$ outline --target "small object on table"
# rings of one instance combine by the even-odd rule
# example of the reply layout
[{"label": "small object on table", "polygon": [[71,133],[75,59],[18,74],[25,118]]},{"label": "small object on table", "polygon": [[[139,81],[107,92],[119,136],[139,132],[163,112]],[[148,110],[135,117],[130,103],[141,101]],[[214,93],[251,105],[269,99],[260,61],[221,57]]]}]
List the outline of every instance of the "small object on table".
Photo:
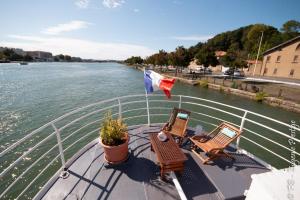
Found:
[{"label": "small object on table", "polygon": [[166,134],[162,131],[158,133],[157,136],[158,139],[163,142],[167,140],[167,138]]}]

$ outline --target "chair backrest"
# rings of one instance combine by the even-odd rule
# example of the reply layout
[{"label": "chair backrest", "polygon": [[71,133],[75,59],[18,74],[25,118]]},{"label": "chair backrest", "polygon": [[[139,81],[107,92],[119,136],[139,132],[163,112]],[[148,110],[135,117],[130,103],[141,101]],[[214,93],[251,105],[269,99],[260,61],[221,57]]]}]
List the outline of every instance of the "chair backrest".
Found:
[{"label": "chair backrest", "polygon": [[224,122],[222,123],[208,135],[210,138],[208,142],[213,144],[219,148],[224,148],[226,147],[233,141],[238,137],[241,135],[241,131],[237,128],[227,123]]},{"label": "chair backrest", "polygon": [[[186,110],[174,107],[171,113],[170,118],[168,122],[167,130],[170,131],[172,130],[173,133],[175,133],[175,135],[181,136],[184,134],[187,127],[189,117],[190,117],[191,112]],[[187,118],[183,119],[179,117],[178,116],[179,113],[182,118],[182,114],[185,115],[187,116],[185,117]]]},{"label": "chair backrest", "polygon": [[170,127],[171,126],[174,124],[179,113],[186,114],[188,115],[186,116],[188,116],[186,120],[188,121],[189,115],[190,117],[191,112],[186,110],[174,107],[170,116],[169,123]]}]

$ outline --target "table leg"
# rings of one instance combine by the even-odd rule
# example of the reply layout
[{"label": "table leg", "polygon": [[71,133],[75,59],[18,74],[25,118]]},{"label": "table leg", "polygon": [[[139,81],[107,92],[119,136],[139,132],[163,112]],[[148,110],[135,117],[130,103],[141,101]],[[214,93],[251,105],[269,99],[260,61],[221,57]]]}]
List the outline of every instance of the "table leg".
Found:
[{"label": "table leg", "polygon": [[162,164],[161,166],[160,175],[162,180],[165,180],[164,173],[164,168]]}]

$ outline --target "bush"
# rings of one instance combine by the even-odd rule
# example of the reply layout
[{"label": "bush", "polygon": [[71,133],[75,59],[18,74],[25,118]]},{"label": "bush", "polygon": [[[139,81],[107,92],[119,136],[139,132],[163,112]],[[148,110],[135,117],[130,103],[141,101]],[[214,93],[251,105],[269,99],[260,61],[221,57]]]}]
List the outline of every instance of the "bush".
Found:
[{"label": "bush", "polygon": [[102,126],[100,132],[100,136],[102,140],[102,142],[106,145],[112,146],[116,146],[121,144],[125,142],[125,140],[124,138],[127,131],[127,125],[123,123],[124,122],[120,119],[116,119],[118,120],[112,119],[112,117],[111,112],[108,112],[105,116],[105,120],[103,121]]},{"label": "bush", "polygon": [[256,101],[261,102],[265,99],[265,97],[269,96],[266,94],[268,93],[262,92],[257,92],[255,98]]},{"label": "bush", "polygon": [[220,85],[219,92],[224,93],[225,89],[224,91],[224,88],[221,86]]},{"label": "bush", "polygon": [[235,80],[231,85],[231,88],[236,89],[238,88],[238,85]]},{"label": "bush", "polygon": [[208,81],[206,80],[201,80],[200,82],[199,80],[199,85],[204,88],[208,88]]}]

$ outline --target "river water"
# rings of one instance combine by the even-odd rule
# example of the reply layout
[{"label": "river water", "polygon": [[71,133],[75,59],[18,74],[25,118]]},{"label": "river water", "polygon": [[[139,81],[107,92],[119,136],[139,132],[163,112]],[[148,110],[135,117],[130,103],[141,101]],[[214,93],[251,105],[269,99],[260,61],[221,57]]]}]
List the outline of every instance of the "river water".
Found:
[{"label": "river water", "polygon": [[[7,64],[0,64],[0,151],[1,151],[31,131],[75,108],[110,98],[132,94],[144,94],[143,72],[115,63],[30,63],[29,65]],[[177,94],[193,96],[204,98],[247,109],[270,117],[288,123],[292,120],[299,121],[300,115],[253,101],[248,99],[215,91],[183,84],[176,82],[171,94]]]}]

